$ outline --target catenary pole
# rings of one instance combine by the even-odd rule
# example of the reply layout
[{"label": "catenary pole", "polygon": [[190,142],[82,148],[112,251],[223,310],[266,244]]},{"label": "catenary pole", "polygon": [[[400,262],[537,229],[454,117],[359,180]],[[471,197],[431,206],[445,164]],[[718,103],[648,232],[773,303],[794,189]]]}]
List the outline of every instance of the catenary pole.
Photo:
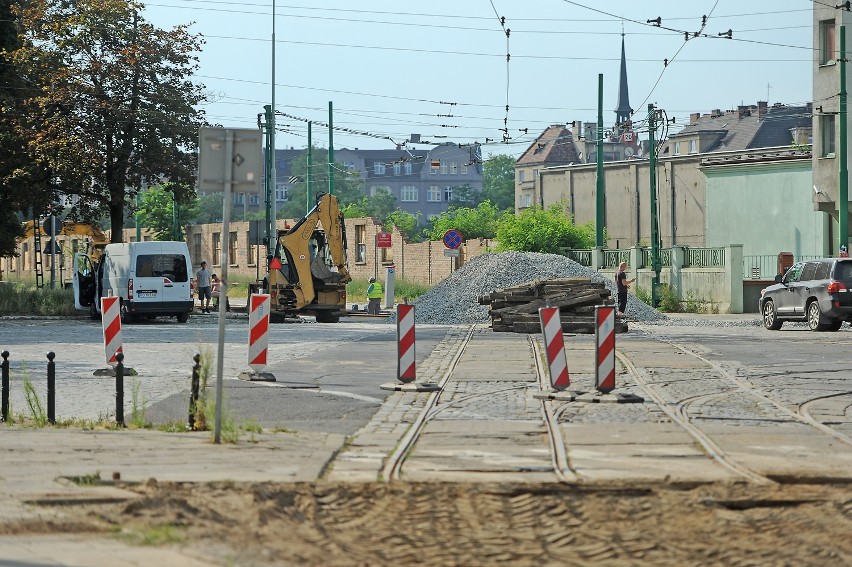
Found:
[{"label": "catenary pole", "polygon": [[307,126],[308,130],[307,131],[308,143],[306,169],[306,215],[311,209],[312,187],[312,122],[308,121]]},{"label": "catenary pole", "polygon": [[839,183],[838,206],[838,226],[839,240],[838,251],[842,245],[848,247],[848,205],[848,187],[847,124],[847,100],[845,26],[841,24],[839,43],[839,67],[840,79],[839,102]]},{"label": "catenary pole", "polygon": [[596,139],[596,246],[600,248],[604,247],[605,190],[604,169],[603,165],[604,161],[603,124],[603,74],[598,74],[598,107]]},{"label": "catenary pole", "polygon": [[656,143],[654,138],[656,127],[656,110],[653,104],[648,104],[649,140],[650,203],[651,223],[651,266],[653,271],[651,295],[653,308],[658,306],[661,264],[660,259],[657,202],[656,155]]},{"label": "catenary pole", "polygon": [[329,195],[334,194],[334,171],[333,167],[334,161],[333,134],[333,108],[332,101],[328,101],[328,108],[329,145],[328,154],[328,168],[329,182],[328,180]]}]

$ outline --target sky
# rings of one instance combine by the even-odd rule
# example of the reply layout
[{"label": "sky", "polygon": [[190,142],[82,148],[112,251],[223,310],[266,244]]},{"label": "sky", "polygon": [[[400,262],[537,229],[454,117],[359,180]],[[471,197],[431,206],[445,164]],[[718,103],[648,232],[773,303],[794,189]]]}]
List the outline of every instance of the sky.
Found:
[{"label": "sky", "polygon": [[[195,80],[205,85],[210,101],[203,106],[210,123],[233,128],[253,128],[272,97],[273,21],[275,38],[275,101],[278,149],[307,147],[307,121],[311,120],[313,145],[328,148],[329,101],[333,104],[334,128],[333,138],[334,148],[389,149],[418,133],[423,143],[407,147],[422,150],[444,142],[483,144],[482,155],[505,154],[519,156],[549,124],[597,121],[598,74],[604,74],[604,125],[613,124],[618,93],[622,32],[625,42],[630,101],[637,125],[647,114],[647,103],[654,103],[674,120],[670,133],[689,121],[689,113],[731,109],[760,100],[793,106],[812,100],[812,0],[658,0],[601,2],[597,0],[435,0],[418,4],[375,0],[276,0],[274,14],[272,0],[160,0],[145,2],[145,18],[162,29],[192,22],[190,30],[205,37]],[[647,21],[661,17],[659,28]],[[731,29],[733,40],[719,36]]]}]

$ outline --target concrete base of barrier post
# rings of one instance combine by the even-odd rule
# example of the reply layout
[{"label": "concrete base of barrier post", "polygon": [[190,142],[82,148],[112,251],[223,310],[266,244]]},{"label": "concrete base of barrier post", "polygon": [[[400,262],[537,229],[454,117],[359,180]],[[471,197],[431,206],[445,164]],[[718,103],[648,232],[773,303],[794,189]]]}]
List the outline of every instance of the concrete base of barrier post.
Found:
[{"label": "concrete base of barrier post", "polygon": [[251,381],[274,382],[276,381],[276,377],[272,373],[268,372],[259,372],[252,370],[247,370],[241,372],[238,377],[241,380]]},{"label": "concrete base of barrier post", "polygon": [[[93,376],[98,377],[115,377],[116,374],[114,366],[109,368],[98,369],[93,372]],[[134,369],[130,367],[124,367],[123,376],[137,376],[138,372]]]},{"label": "concrete base of barrier post", "polygon": [[631,393],[604,393],[596,391],[582,391],[578,390],[572,391],[567,390],[563,391],[543,391],[532,394],[534,399],[571,402],[586,403],[644,403],[644,398]]},{"label": "concrete base of barrier post", "polygon": [[380,389],[384,390],[408,392],[429,392],[438,391],[441,389],[438,383],[411,382],[409,383],[393,382],[380,384]]}]

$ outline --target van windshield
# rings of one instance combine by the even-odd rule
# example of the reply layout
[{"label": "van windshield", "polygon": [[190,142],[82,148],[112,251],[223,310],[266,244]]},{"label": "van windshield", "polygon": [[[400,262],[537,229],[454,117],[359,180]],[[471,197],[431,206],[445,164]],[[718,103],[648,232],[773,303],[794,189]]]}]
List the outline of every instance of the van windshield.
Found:
[{"label": "van windshield", "polygon": [[185,256],[178,254],[151,254],[147,255],[139,255],[137,258],[135,273],[136,277],[164,277],[174,282],[184,282],[188,281],[188,274]]}]

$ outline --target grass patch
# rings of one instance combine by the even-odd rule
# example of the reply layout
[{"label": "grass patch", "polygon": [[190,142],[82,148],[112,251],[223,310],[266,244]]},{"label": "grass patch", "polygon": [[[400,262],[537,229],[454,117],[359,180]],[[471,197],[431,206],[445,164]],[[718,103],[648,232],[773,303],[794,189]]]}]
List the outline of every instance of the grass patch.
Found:
[{"label": "grass patch", "polygon": [[181,543],[184,539],[183,531],[179,527],[169,524],[150,527],[143,530],[134,530],[122,529],[116,533],[117,537],[124,542],[136,545],[159,546]]},{"label": "grass patch", "polygon": [[144,397],[140,402],[139,396],[140,380],[133,380],[131,386],[131,395],[132,399],[131,416],[129,426],[135,428],[145,428],[149,426],[145,419],[146,410]]},{"label": "grass patch", "polygon": [[32,315],[65,316],[78,314],[74,306],[73,289],[51,289],[46,286],[40,289],[33,286],[17,283],[2,283],[0,287],[0,316],[17,315]]},{"label": "grass patch", "polygon": [[[394,287],[394,294],[395,302],[402,302],[405,297],[411,300],[430,291],[435,286],[414,283],[401,279],[396,279]],[[367,289],[369,285],[369,280],[354,280],[347,285],[347,301],[367,303]],[[380,282],[382,283],[384,288],[384,282]]]},{"label": "grass patch", "polygon": [[33,422],[36,427],[44,427],[47,423],[47,415],[41,400],[37,393],[28,376],[24,376],[23,385],[27,405],[29,408],[31,417]]}]

